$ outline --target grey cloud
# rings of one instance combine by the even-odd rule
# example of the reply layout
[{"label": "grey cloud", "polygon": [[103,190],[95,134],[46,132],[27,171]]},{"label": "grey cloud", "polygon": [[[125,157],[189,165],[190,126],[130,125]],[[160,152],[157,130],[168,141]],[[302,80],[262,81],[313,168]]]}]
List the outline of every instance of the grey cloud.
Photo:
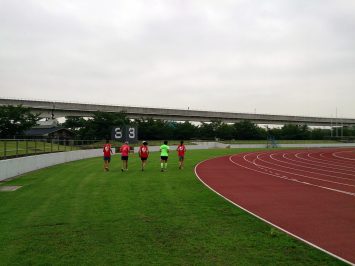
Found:
[{"label": "grey cloud", "polygon": [[[355,110],[348,98],[354,98],[354,46],[355,6],[352,1],[285,1],[277,0],[264,2],[256,1],[131,1],[103,1],[99,3],[92,1],[16,1],[4,0],[0,4],[0,90],[2,97],[24,97],[91,102],[99,101],[120,104],[122,95],[136,105],[143,106],[190,105],[190,108],[233,111],[252,111],[256,109],[266,113],[298,114],[305,104],[310,112],[327,115],[334,104],[343,109],[346,116],[355,116]],[[168,95],[168,102],[161,102],[162,95]],[[335,88],[343,93],[334,93]]]}]

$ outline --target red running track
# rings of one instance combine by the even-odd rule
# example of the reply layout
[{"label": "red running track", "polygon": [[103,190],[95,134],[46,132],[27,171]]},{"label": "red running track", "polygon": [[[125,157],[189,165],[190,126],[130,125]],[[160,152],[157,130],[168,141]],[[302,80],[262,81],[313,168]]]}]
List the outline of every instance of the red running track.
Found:
[{"label": "red running track", "polygon": [[195,167],[195,172],[199,179],[208,187],[236,205],[287,233],[348,263],[355,264],[355,149],[336,149],[289,150],[268,151],[248,153],[243,153],[211,159],[200,163]]}]

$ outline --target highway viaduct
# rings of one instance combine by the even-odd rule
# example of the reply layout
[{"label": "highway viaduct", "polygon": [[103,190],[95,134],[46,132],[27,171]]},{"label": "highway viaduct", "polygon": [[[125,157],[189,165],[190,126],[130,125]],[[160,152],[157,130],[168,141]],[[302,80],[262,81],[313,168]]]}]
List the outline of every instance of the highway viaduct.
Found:
[{"label": "highway viaduct", "polygon": [[36,113],[40,113],[40,117],[44,118],[53,116],[56,118],[71,116],[90,117],[97,111],[114,113],[117,112],[124,112],[130,119],[148,118],[178,121],[191,121],[200,122],[221,121],[227,123],[234,123],[245,120],[258,124],[272,124],[276,125],[291,124],[305,124],[309,126],[355,126],[355,119],[347,118],[335,118],[296,116],[276,115],[241,113],[189,110],[156,108],[137,107],[90,104],[59,102],[31,100],[8,99],[0,98],[0,106],[9,105],[21,105],[25,107],[29,107]]}]

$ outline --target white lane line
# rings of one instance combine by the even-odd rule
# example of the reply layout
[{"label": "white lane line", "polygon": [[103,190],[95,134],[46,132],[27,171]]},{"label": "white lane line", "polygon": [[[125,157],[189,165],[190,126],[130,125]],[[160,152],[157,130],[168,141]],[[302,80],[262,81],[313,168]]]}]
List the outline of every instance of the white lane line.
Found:
[{"label": "white lane line", "polygon": [[[291,181],[320,188],[336,192],[352,196],[355,196],[355,193],[350,192],[341,190],[335,189],[328,187],[318,185],[302,181],[292,178],[290,178],[286,176],[286,178],[282,178]],[[235,164],[247,169],[264,174],[274,176],[280,178],[279,176],[274,175],[272,171],[268,172],[264,171],[261,171],[244,166],[237,163],[232,160],[230,156],[230,161]],[[303,175],[297,174],[292,173],[284,171],[279,171],[282,172],[287,173],[293,175],[297,175],[303,177],[305,177],[311,179],[317,179],[315,178],[311,178]],[[244,156],[243,155],[244,160],[249,163],[257,167],[258,167],[258,165],[254,165],[254,163],[250,161],[245,158],[248,155]],[[266,168],[269,168],[267,167],[263,166]]]},{"label": "white lane line", "polygon": [[[328,163],[320,163],[318,162],[310,163],[310,160],[306,160],[306,162],[298,160],[290,159],[292,158],[287,157],[287,155],[296,155],[294,154],[288,153],[284,153],[282,157],[287,160],[299,163],[300,164],[304,164],[314,166],[318,166],[324,168],[329,168],[331,167],[327,167],[330,164]],[[342,170],[348,171],[351,172],[355,172],[355,171],[346,169],[344,168],[349,168],[351,167],[347,167],[341,166],[342,167],[337,167],[337,169]],[[350,168],[353,169],[355,170],[355,168]],[[332,169],[334,168],[333,166]],[[328,165],[326,166],[324,165]]]},{"label": "white lane line", "polygon": [[332,155],[335,157],[347,160],[355,160],[355,158],[353,158],[343,157],[336,154],[341,153],[351,153],[355,151],[343,151],[341,152],[334,152]]},{"label": "white lane line", "polygon": [[[342,174],[346,175],[355,176],[355,175],[350,174],[346,174],[342,172],[338,172],[334,171],[320,169],[318,168],[310,167],[292,163],[287,162],[274,158],[274,155],[278,155],[274,153],[275,154],[271,154],[270,157],[271,158],[276,161],[291,165],[292,165],[305,168],[317,170],[325,172],[335,173]],[[284,166],[279,165],[277,164],[273,164],[286,168],[296,170],[309,173],[319,174],[319,175],[331,177],[339,179],[355,181],[355,179],[351,178],[340,177],[326,174],[322,173],[309,171],[305,170],[301,170],[301,169]],[[272,164],[273,163],[268,162],[268,163]]]},{"label": "white lane line", "polygon": [[[310,179],[326,182],[336,184],[353,187],[355,187],[355,185],[344,183],[338,182],[320,178],[312,177],[305,175],[300,174],[279,169],[280,168],[274,168],[263,165],[263,167],[270,169],[273,171],[276,171],[283,172],[283,173],[295,175],[303,177]],[[257,159],[263,162],[268,163],[275,166],[280,166],[280,165],[268,162],[260,158],[259,156],[264,155],[266,154],[261,154],[257,156]],[[298,169],[289,167],[284,167],[286,168],[298,171]],[[254,164],[259,165],[261,165],[254,162],[253,162]],[[307,170],[306,172],[308,172]]]},{"label": "white lane line", "polygon": [[[353,169],[355,169],[355,168],[350,166],[349,162],[343,161],[345,160],[340,161],[339,159],[333,159],[325,157],[325,156],[323,155],[327,153],[308,153],[308,155],[307,156],[312,159],[320,161],[326,163],[332,162],[335,165],[342,166],[340,167],[345,167],[345,166],[349,167]],[[317,155],[315,154],[319,154],[319,156],[324,158],[326,159],[321,159],[319,158],[311,156],[313,155]],[[332,155],[332,154],[333,153],[329,154]]]},{"label": "white lane line", "polygon": [[[307,159],[300,157],[300,154],[306,154],[304,153],[297,153],[296,152],[295,157],[301,160],[309,162],[320,163],[324,164],[329,165],[329,161],[326,161],[313,158],[314,160]],[[349,164],[343,165],[345,164],[341,164],[335,163],[334,165],[338,166],[336,167],[341,167],[355,169],[355,168],[349,166]],[[318,161],[315,161],[316,160]]]},{"label": "white lane line", "polygon": [[[292,233],[286,229],[271,222],[265,219],[253,212],[243,207],[235,202],[234,202],[215,190],[202,180],[200,176],[198,175],[197,170],[198,166],[202,163],[203,163],[209,160],[206,160],[201,162],[196,165],[194,170],[195,174],[202,184],[203,184],[212,191],[230,203],[255,217],[264,222],[276,228],[293,237],[305,243],[338,259],[342,261],[351,265],[353,265],[351,262],[319,246],[303,238]],[[231,155],[229,159],[232,157]]]}]

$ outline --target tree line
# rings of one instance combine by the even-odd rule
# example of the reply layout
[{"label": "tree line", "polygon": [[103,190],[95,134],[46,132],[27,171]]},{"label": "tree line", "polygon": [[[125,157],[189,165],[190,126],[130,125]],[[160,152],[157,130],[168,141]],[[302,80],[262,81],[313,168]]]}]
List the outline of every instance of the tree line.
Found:
[{"label": "tree line", "polygon": [[[311,128],[306,125],[287,124],[279,128],[273,127],[261,127],[249,121],[241,121],[237,123],[231,124],[224,123],[220,121],[213,121],[209,123],[201,123],[195,124],[187,121],[183,122],[169,121],[153,119],[144,119],[144,118],[132,120],[128,119],[124,113],[118,113],[114,114],[110,113],[96,112],[91,119],[87,119],[75,117],[67,117],[63,126],[75,132],[77,138],[84,139],[103,139],[110,136],[111,130],[114,126],[131,125],[136,125],[138,129],[138,138],[149,140],[176,139],[192,140],[196,139],[209,140],[264,140],[270,137],[281,140],[326,140],[336,135],[334,128],[332,135],[331,129],[315,128]],[[343,136],[355,136],[355,127],[344,127],[342,130]],[[340,134],[340,128],[337,133]]]},{"label": "tree line", "polygon": [[[249,121],[241,121],[237,123],[231,124],[224,123],[220,121],[213,121],[209,123],[201,123],[195,124],[187,121],[183,122],[169,121],[143,118],[133,120],[129,119],[124,112],[118,113],[108,113],[99,111],[94,113],[91,118],[77,117],[66,117],[65,122],[60,125],[72,131],[76,139],[102,139],[109,138],[111,134],[111,130],[114,126],[131,125],[135,124],[138,128],[138,138],[149,140],[176,139],[193,140],[193,139],[214,140],[218,139],[223,140],[264,140],[270,137],[281,140],[285,139],[288,140],[292,139],[303,140],[311,139],[316,140],[324,140],[336,135],[334,127],[332,135],[331,129],[311,128],[306,125],[287,124],[279,128],[273,127],[261,127]],[[21,106],[0,106],[0,138],[12,138],[22,136],[24,131],[36,125],[39,120],[40,114],[32,114],[31,109]],[[345,127],[338,130],[338,136],[341,129],[343,136],[355,136],[355,127]]]}]

